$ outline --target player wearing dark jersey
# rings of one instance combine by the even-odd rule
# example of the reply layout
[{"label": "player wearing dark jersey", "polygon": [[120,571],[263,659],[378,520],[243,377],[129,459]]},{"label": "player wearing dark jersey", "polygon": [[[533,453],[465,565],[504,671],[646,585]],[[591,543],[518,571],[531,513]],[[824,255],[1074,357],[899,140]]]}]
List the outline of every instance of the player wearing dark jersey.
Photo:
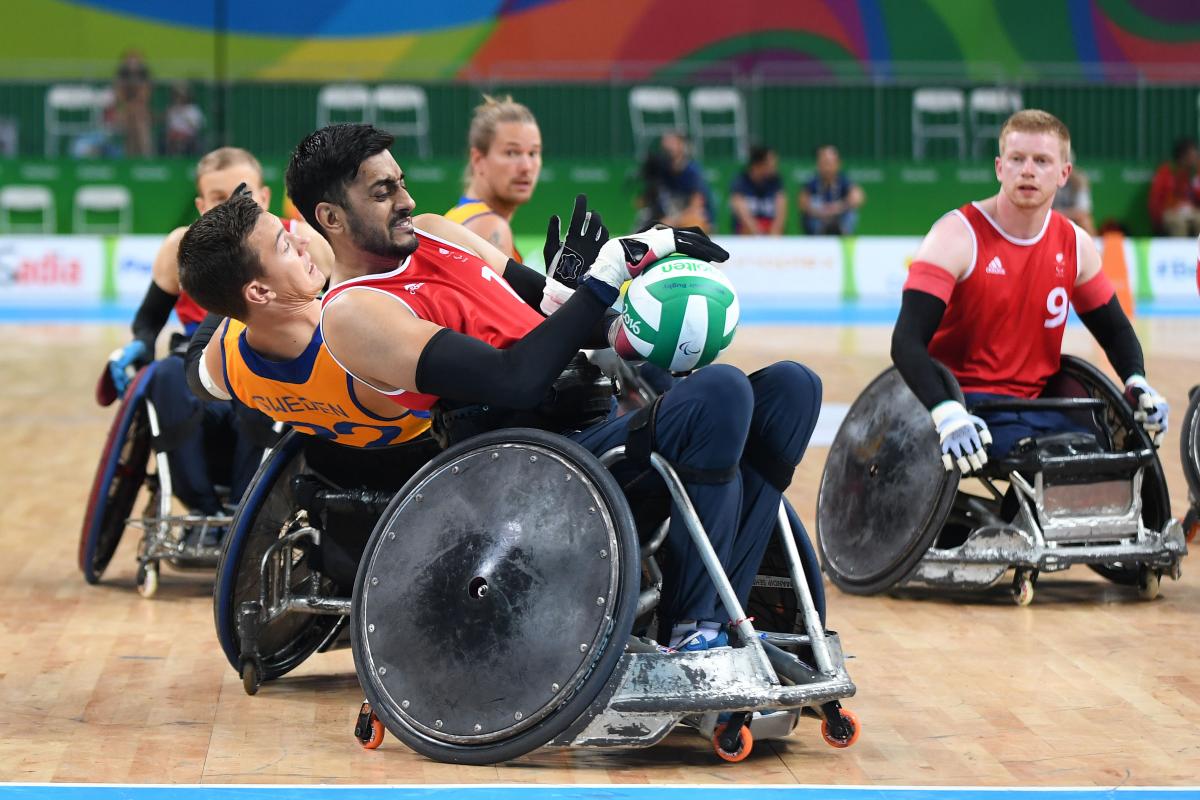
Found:
[{"label": "player wearing dark jersey", "polygon": [[1001,130],[995,168],[1001,191],[991,198],[964,206],[940,218],[921,244],[904,288],[901,312],[893,334],[892,357],[905,380],[931,413],[940,437],[947,470],[956,461],[964,473],[979,469],[987,460],[986,445],[1003,457],[1023,438],[1056,431],[1079,430],[1078,425],[1059,412],[992,412],[982,418],[970,415],[950,394],[933,365],[934,358],[950,369],[970,403],[997,397],[1037,398],[1059,366],[1064,328],[1071,304],[1104,350],[1122,380],[1139,419],[1157,444],[1166,430],[1168,409],[1165,400],[1147,384],[1141,347],[1107,277],[1101,271],[1099,254],[1092,238],[1050,207],[1055,193],[1071,174],[1069,133],[1061,121],[1044,111],[1024,110],[1011,116]]}]

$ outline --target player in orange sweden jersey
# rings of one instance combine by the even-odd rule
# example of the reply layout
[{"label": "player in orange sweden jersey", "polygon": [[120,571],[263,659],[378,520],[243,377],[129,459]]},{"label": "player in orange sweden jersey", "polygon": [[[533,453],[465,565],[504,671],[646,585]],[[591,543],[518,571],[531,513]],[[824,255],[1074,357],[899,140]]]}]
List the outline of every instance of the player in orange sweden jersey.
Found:
[{"label": "player in orange sweden jersey", "polygon": [[[676,465],[739,598],[745,601],[775,523],[782,495],[806,447],[820,406],[820,382],[810,371],[792,361],[773,365],[748,376],[727,365],[710,366],[678,382],[650,411],[619,417],[578,410],[578,402],[559,403],[562,392],[551,392],[583,347],[604,345],[614,324],[607,312],[622,284],[658,259],[677,251],[708,261],[725,261],[727,254],[700,233],[664,228],[608,241],[589,262],[569,297],[547,317],[539,313],[546,282],[539,274],[510,261],[503,271],[442,237],[416,228],[402,170],[388,151],[391,136],[368,125],[338,125],[315,132],[298,145],[287,174],[288,190],[305,219],[327,237],[336,254],[333,284],[325,297],[321,326],[328,349],[352,376],[410,408],[431,410],[440,435],[451,442],[482,429],[535,424],[561,432],[596,453],[627,442],[633,457],[616,470],[634,500],[666,492],[646,462],[651,448]],[[720,627],[727,619],[681,520],[673,520],[665,546],[670,554],[660,609],[672,645],[704,650],[727,641]]]},{"label": "player in orange sweden jersey", "polygon": [[[188,380],[197,396],[207,399],[236,399],[305,433],[353,447],[378,448],[402,443],[427,432],[430,413],[397,405],[391,398],[348,376],[330,355],[318,324],[324,276],[312,262],[309,239],[286,229],[286,223],[256,207],[247,197],[192,225],[180,244],[180,278],[188,291],[218,313],[208,315],[188,347]],[[501,274],[505,274],[508,258],[466,228],[431,213],[414,217],[414,223],[481,258]],[[587,215],[598,236],[568,235],[568,240],[583,251],[578,257],[590,260],[608,237],[597,215]],[[551,237],[558,249],[559,224],[552,224]],[[584,219],[582,204],[575,227],[580,228]]]},{"label": "player in orange sweden jersey", "polygon": [[1085,431],[1061,412],[994,411],[978,418],[952,398],[932,360],[937,359],[954,374],[969,404],[996,398],[1036,398],[1059,368],[1063,333],[1071,304],[1125,384],[1126,395],[1152,439],[1159,444],[1167,426],[1168,403],[1147,384],[1141,346],[1100,265],[1100,256],[1091,237],[1051,208],[1055,193],[1071,174],[1069,131],[1061,121],[1043,110],[1023,110],[1008,119],[1001,130],[995,168],[1000,190],[995,196],[962,206],[939,219],[925,238],[910,269],[892,342],[892,358],[907,384],[932,413],[947,470],[956,462],[965,475],[988,462],[988,444],[994,457],[1007,455],[1022,439],[1055,432]]},{"label": "player in orange sweden jersey", "polygon": [[[187,389],[181,358],[171,357],[159,364],[148,390],[159,415],[165,439],[175,442],[168,452],[175,492],[192,510],[211,516],[222,511],[213,483],[208,443],[233,437],[234,462],[228,478],[233,502],[240,496],[257,466],[261,450],[245,432],[247,418],[227,403],[200,404]],[[122,394],[129,379],[129,368],[152,362],[157,338],[173,308],[185,328],[184,340],[196,330],[206,312],[187,292],[181,290],[178,260],[179,243],[187,227],[172,230],[161,246],[152,265],[152,280],[132,324],[134,339],[111,357],[107,368],[116,394]],[[263,182],[261,166],[252,154],[239,148],[223,147],[206,154],[197,164],[196,210],[202,214],[226,200],[240,183],[248,186],[255,203],[266,209],[271,193]],[[314,255],[325,274],[331,270],[332,252],[323,240]],[[308,230],[306,223],[296,222],[297,230]],[[182,343],[173,340],[172,351]]]}]

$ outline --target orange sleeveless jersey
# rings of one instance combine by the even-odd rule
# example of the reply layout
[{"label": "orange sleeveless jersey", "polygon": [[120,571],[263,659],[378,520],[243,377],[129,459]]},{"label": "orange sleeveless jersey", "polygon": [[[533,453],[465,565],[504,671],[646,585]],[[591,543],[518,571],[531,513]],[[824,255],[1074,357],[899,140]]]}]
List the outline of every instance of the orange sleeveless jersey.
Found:
[{"label": "orange sleeveless jersey", "polygon": [[428,413],[406,410],[394,417],[379,416],[361,405],[356,396],[352,379],[333,359],[323,342],[320,327],[316,329],[308,347],[298,358],[284,362],[267,360],[250,348],[246,340],[244,324],[234,320],[225,320],[220,333],[223,372],[226,384],[239,401],[303,432],[353,447],[370,448],[397,444],[417,437],[429,428]]}]

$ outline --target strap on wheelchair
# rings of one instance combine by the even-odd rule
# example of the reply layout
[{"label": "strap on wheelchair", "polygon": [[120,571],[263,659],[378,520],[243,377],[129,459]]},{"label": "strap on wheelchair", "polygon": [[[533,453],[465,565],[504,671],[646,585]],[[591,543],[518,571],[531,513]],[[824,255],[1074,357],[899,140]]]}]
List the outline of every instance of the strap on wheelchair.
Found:
[{"label": "strap on wheelchair", "polygon": [[431,434],[443,448],[485,432],[507,427],[530,427],[561,433],[585,429],[604,420],[610,413],[613,400],[613,388],[611,380],[587,360],[583,353],[577,353],[554,382],[541,402],[535,408],[527,410],[506,409],[484,404],[458,404],[442,399],[432,409]]},{"label": "strap on wheelchair", "polygon": [[754,470],[770,485],[781,492],[785,491],[791,484],[796,466],[781,458],[762,438],[757,436],[752,432],[746,443],[743,453],[743,460]]},{"label": "strap on wheelchair", "polygon": [[162,452],[170,452],[196,433],[202,422],[204,414],[204,408],[202,404],[197,404],[197,408],[185,419],[173,425],[162,427],[157,437],[151,437],[151,442],[155,450]]},{"label": "strap on wheelchair", "polygon": [[[664,395],[659,395],[650,405],[642,407],[632,415],[627,432],[625,456],[630,462],[642,467],[650,467],[650,454],[654,450],[656,417]],[[722,470],[694,468],[686,465],[671,462],[671,466],[684,483],[710,485],[727,483],[733,480],[737,473],[737,464]]]}]

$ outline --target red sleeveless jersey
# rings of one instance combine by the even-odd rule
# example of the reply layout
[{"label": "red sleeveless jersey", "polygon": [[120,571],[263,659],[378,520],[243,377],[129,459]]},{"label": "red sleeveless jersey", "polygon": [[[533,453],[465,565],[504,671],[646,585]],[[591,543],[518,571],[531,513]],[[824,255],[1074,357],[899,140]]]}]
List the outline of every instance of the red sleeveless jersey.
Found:
[{"label": "red sleeveless jersey", "polygon": [[[393,296],[397,302],[396,313],[406,313],[483,341],[499,349],[504,349],[524,336],[542,321],[543,317],[524,302],[499,274],[480,258],[447,241],[417,229],[418,248],[391,272],[363,276],[342,282],[330,288],[322,302],[322,312],[348,292],[374,291]],[[428,410],[439,399],[435,396],[402,390],[388,391],[373,386],[403,406],[417,410]],[[354,375],[359,381],[371,385],[358,375]]]},{"label": "red sleeveless jersey", "polygon": [[207,312],[193,299],[187,293],[181,289],[174,307],[177,316],[186,329],[190,327],[198,326],[203,320]]},{"label": "red sleeveless jersey", "polygon": [[964,393],[983,392],[1025,398],[1039,397],[1048,378],[1059,370],[1063,334],[1077,275],[1077,227],[1057,212],[1050,211],[1040,234],[1030,239],[1018,239],[1007,234],[973,202],[951,212],[967,225],[974,242],[974,258],[966,273],[956,284],[941,323],[930,344],[929,353],[953,371]]}]

